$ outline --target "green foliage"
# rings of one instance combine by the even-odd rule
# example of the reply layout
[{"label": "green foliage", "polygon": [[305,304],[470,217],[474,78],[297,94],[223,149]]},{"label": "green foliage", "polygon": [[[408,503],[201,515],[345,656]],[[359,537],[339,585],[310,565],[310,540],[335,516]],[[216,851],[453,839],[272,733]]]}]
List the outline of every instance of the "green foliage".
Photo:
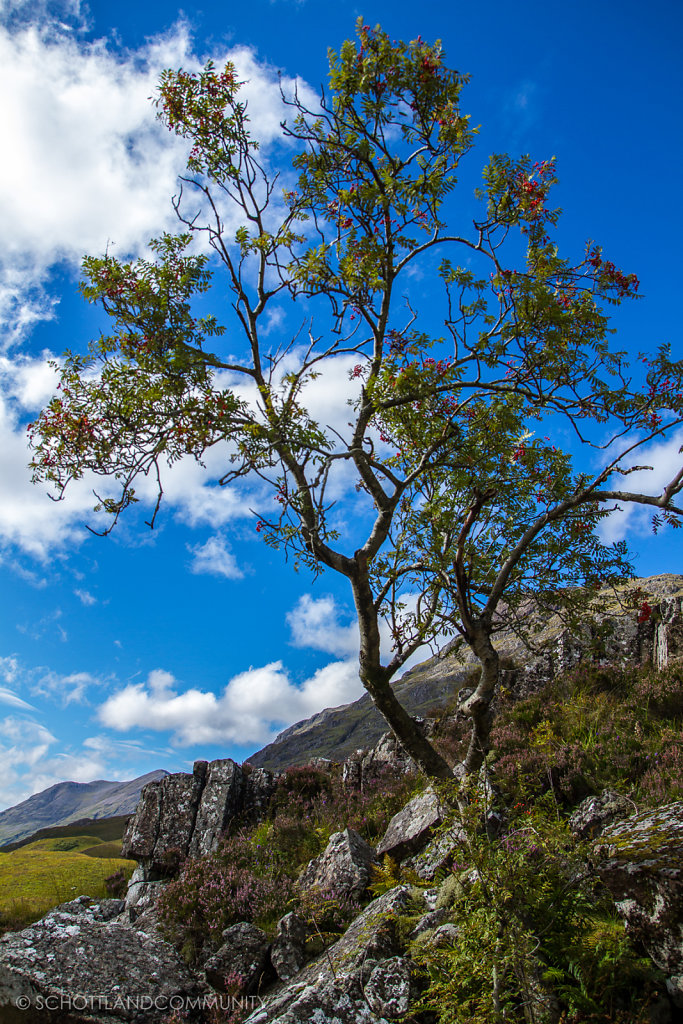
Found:
[{"label": "green foliage", "polygon": [[372,879],[370,887],[373,896],[377,897],[397,886],[401,880],[401,873],[397,862],[385,853],[383,860],[382,865],[373,867],[372,872]]},{"label": "green foliage", "polygon": [[553,804],[540,802],[512,812],[503,837],[492,841],[480,827],[478,808],[470,808],[461,821],[468,837],[457,854],[452,883],[442,884],[443,901],[457,926],[457,938],[443,947],[417,941],[411,954],[424,971],[425,989],[417,1008],[433,1012],[439,1022],[470,1024],[510,1021],[647,1021],[646,1008],[658,981],[657,973],[633,952],[621,924],[608,917],[609,903],[587,869],[587,852],[555,815]]},{"label": "green foliage", "polygon": [[510,803],[551,791],[561,805],[570,806],[586,795],[610,787],[627,793],[643,807],[683,798],[683,673],[681,663],[673,663],[664,669],[582,666],[525,700],[502,709],[492,731],[496,778]]},{"label": "green foliage", "polygon": [[[623,353],[610,349],[610,307],[637,296],[638,279],[616,267],[592,241],[575,258],[564,254],[554,234],[560,215],[551,202],[557,179],[554,161],[494,154],[484,169],[480,213],[472,223],[450,224],[459,165],[473,146],[476,132],[460,105],[467,76],[448,66],[440,42],[398,41],[359,20],[355,37],[329,53],[330,85],[311,111],[297,93],[285,102],[284,138],[294,144],[297,185],[279,194],[281,146],[259,155],[233,66],[163,72],[157,96],[160,120],[192,145],[180,195],[174,201],[182,229],[152,241],[149,256],[129,263],[109,254],[84,259],[82,295],[107,313],[112,330],[91,343],[89,354],[67,353],[60,365],[60,391],[29,429],[34,480],[49,482],[61,498],[70,482],[91,473],[108,481],[95,507],[108,531],[136,498],[139,477],[156,480],[157,501],[148,524],[156,523],[166,468],[185,456],[199,462],[216,445],[224,456],[221,486],[255,478],[270,485],[275,504],[263,506],[255,527],[265,540],[317,573],[328,567],[349,579],[360,626],[360,677],[405,746],[427,774],[446,779],[451,769],[398,706],[389,681],[419,647],[456,633],[486,666],[472,703],[473,733],[465,768],[476,771],[485,753],[498,671],[492,637],[506,619],[525,636],[525,600],[532,591],[549,611],[563,605],[570,626],[583,620],[585,600],[565,584],[596,589],[631,573],[624,545],[604,546],[597,530],[613,502],[652,505],[655,529],[679,524],[682,474],[656,493],[622,491],[624,477],[636,468],[638,447],[669,433],[683,421],[683,364],[664,346],[643,358],[643,381],[628,369]],[[350,355],[357,387],[343,431],[319,419],[314,383],[323,372],[333,379]],[[556,442],[565,428],[584,445],[610,453],[594,473],[578,472]],[[213,315],[199,315],[217,272],[234,314],[229,335]],[[419,272],[436,282],[424,310],[405,300],[412,275]],[[394,649],[384,659],[379,641],[382,622],[389,625]],[[274,344],[268,328],[273,311],[284,324]],[[195,238],[210,246],[213,258],[192,249]],[[302,312],[309,338],[301,338]]]}]

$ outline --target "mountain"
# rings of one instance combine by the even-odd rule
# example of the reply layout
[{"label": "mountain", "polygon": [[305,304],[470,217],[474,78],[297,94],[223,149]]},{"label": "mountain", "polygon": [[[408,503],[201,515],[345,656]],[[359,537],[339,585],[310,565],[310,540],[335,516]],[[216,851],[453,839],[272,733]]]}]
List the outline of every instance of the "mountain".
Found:
[{"label": "mountain", "polygon": [[0,847],[19,841],[41,829],[64,825],[86,818],[98,819],[130,814],[135,810],[142,787],[149,782],[162,778],[169,773],[160,768],[128,782],[113,782],[102,780],[86,783],[65,782],[57,784],[0,813]]},{"label": "mountain", "polygon": [[[249,757],[248,762],[254,767],[276,770],[307,763],[311,758],[322,757],[341,762],[357,750],[372,748],[389,727],[375,708],[368,694],[353,702],[336,708],[326,709],[286,729],[271,743]],[[641,627],[639,636],[635,635],[637,614],[627,595],[638,588],[654,603],[672,601],[672,610],[678,601],[683,609],[683,576],[678,574],[661,574],[656,576],[633,579],[627,584],[602,592],[607,602],[600,618],[609,620],[613,629],[612,660],[657,660],[653,649],[645,658],[645,647],[658,644],[653,631],[656,616]],[[459,689],[468,684],[478,664],[470,650],[452,641],[438,654],[405,673],[393,686],[397,698],[411,714],[425,716],[432,709],[442,708],[454,699]],[[514,666],[530,681],[548,677],[563,667],[570,667],[572,650],[562,651],[562,637],[566,632],[564,624],[556,614],[542,620],[535,639],[539,650],[531,655],[520,637],[511,629],[501,630],[495,641],[496,647],[508,666]],[[683,654],[683,631],[679,639],[669,638]],[[672,611],[672,624],[678,623],[682,615]],[[570,647],[580,648],[580,641],[576,637]]]},{"label": "mountain", "polygon": [[[388,728],[385,720],[374,706],[369,695],[365,694],[354,702],[336,708],[326,709],[286,729],[271,743],[250,757],[248,761],[252,766],[272,770],[281,770],[292,765],[302,764],[314,757],[326,757],[340,762],[359,749],[372,748]],[[452,700],[471,675],[472,668],[453,657],[448,646],[444,651],[406,672],[394,685],[394,691],[399,701],[412,715],[425,717],[433,710],[442,708]]]}]

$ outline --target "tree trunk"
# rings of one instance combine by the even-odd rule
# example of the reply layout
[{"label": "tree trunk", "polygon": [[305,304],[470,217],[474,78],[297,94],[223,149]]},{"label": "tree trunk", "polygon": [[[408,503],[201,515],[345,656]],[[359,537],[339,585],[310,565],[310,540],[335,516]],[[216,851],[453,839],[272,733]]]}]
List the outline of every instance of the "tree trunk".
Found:
[{"label": "tree trunk", "polygon": [[375,705],[387,722],[397,739],[420,769],[429,777],[453,781],[453,771],[446,761],[435,749],[414,720],[397,699],[389,681],[385,678],[374,681],[361,673],[361,679]]},{"label": "tree trunk", "polygon": [[487,633],[481,630],[475,636],[472,646],[480,662],[481,674],[476,690],[463,704],[462,709],[472,717],[472,729],[469,747],[463,765],[466,776],[471,775],[479,771],[488,751],[489,738],[493,719],[491,705],[499,679],[500,669],[499,657]]},{"label": "tree trunk", "polygon": [[396,698],[386,669],[382,666],[378,617],[364,563],[356,555],[356,571],[351,581],[360,630],[359,674],[365,688],[397,739],[420,769],[429,777],[453,781],[453,770],[426,738],[414,720]]}]

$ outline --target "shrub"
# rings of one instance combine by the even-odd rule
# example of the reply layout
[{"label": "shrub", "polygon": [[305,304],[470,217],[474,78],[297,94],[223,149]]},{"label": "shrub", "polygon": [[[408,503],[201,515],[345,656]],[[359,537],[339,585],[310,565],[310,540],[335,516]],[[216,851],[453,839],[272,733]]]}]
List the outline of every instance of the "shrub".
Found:
[{"label": "shrub", "polygon": [[604,919],[608,903],[597,882],[586,870],[586,852],[557,818],[553,804],[543,803],[514,809],[505,836],[491,841],[480,827],[479,809],[471,807],[460,820],[468,837],[459,856],[458,876],[443,884],[440,905],[449,907],[458,928],[457,938],[449,945],[437,948],[421,941],[413,944],[411,953],[422,969],[425,989],[416,1009],[428,1011],[444,1024],[485,1024],[498,1020],[519,1022],[552,1018],[568,1022],[622,1021],[629,1024],[647,1020],[647,1003],[659,980],[649,964],[635,956],[621,923]]},{"label": "shrub", "polygon": [[107,894],[110,898],[124,898],[127,888],[127,880],[124,870],[120,869],[109,876],[105,879],[105,887]]}]

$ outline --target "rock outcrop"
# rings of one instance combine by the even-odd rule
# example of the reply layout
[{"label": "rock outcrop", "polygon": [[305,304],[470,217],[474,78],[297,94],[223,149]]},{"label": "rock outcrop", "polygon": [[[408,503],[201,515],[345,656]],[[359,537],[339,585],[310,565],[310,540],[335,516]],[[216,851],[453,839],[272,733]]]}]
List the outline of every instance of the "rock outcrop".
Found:
[{"label": "rock outcrop", "polygon": [[172,875],[187,857],[199,857],[216,849],[221,836],[232,822],[255,820],[262,814],[275,787],[275,776],[263,770],[247,772],[231,759],[210,762],[196,761],[192,774],[177,773],[151,783],[143,789],[137,809],[127,828],[122,847],[122,856],[137,860],[140,866],[135,881],[153,881]]},{"label": "rock outcrop", "polygon": [[440,801],[433,789],[429,788],[416,796],[400,811],[390,821],[385,834],[377,848],[377,856],[388,855],[394,859],[400,860],[424,846],[433,831],[443,820],[444,812]]},{"label": "rock outcrop", "polygon": [[[398,915],[407,912],[410,906],[410,893],[407,886],[398,886],[370,903],[338,941],[296,975],[289,984],[264,1000],[264,1005],[247,1019],[247,1024],[296,1024],[313,1020],[318,1024],[383,1024],[396,1009],[402,1010],[409,998],[409,973],[404,965],[396,965],[396,954],[401,951],[396,927]],[[375,971],[375,979],[371,988],[376,1008],[371,1008],[365,991]],[[388,990],[391,978],[398,985],[393,994]]]},{"label": "rock outcrop", "polygon": [[632,802],[622,795],[611,790],[605,790],[600,795],[588,797],[581,802],[569,819],[569,826],[573,833],[583,839],[596,838],[609,825],[628,816],[634,810]]},{"label": "rock outcrop", "polygon": [[310,862],[298,880],[298,887],[302,890],[317,888],[359,898],[364,894],[370,881],[372,867],[378,863],[375,852],[356,831],[348,828],[332,835],[324,852]]},{"label": "rock outcrop", "polygon": [[204,963],[204,973],[207,981],[215,990],[235,995],[247,995],[256,992],[262,985],[268,962],[269,942],[264,932],[253,924],[239,921],[222,932],[223,945]]},{"label": "rock outcrop", "polygon": [[617,909],[624,919],[627,930],[641,943],[657,966],[668,975],[667,987],[678,1006],[683,1008],[683,801],[630,817],[623,821],[605,828],[598,841],[598,848],[603,857],[597,871],[615,899]]}]

